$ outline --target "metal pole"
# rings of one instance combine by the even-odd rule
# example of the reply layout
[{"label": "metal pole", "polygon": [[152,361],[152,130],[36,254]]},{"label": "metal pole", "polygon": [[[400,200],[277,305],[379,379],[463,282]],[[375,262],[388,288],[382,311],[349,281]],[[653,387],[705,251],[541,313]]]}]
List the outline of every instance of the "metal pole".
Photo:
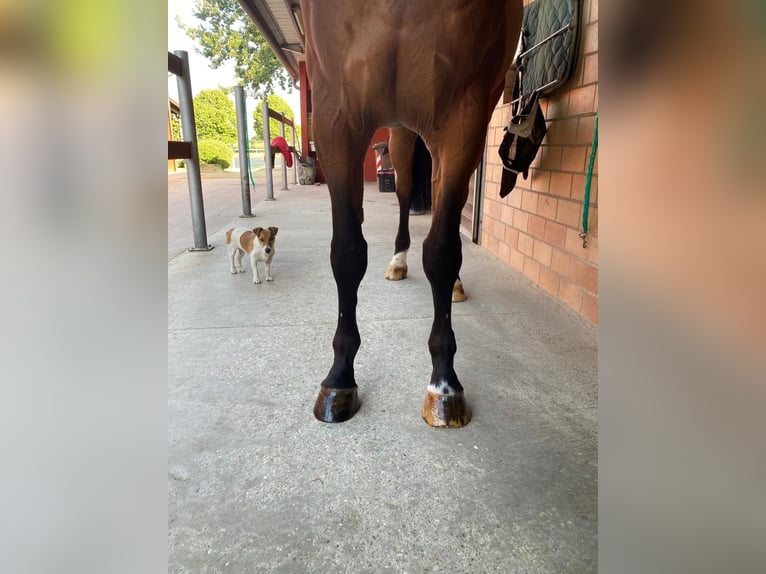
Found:
[{"label": "metal pole", "polygon": [[270,135],[269,130],[269,113],[268,103],[264,100],[262,107],[263,120],[264,142],[265,159],[267,200],[274,200],[273,189],[273,185]]},{"label": "metal pole", "polygon": [[184,140],[191,143],[191,157],[186,160],[186,165],[193,227],[194,245],[189,251],[207,251],[213,248],[207,241],[206,228],[197,142],[196,124],[194,116],[193,102],[188,54],[185,50],[178,50],[173,52],[181,59],[182,67],[182,75],[176,76],[179,95],[179,100]]},{"label": "metal pole", "polygon": [[[282,190],[288,190],[287,177],[287,172],[286,157],[282,157]],[[283,115],[282,113],[280,123],[280,135],[286,142],[285,135],[284,113]]]},{"label": "metal pole", "polygon": [[[298,184],[297,173],[297,157],[294,157],[293,170],[293,184],[296,185]],[[296,143],[295,138],[296,132],[295,125],[295,121],[293,118],[293,125],[291,129],[292,149],[296,149],[295,145]]]},{"label": "metal pole", "polygon": [[239,154],[240,173],[242,204],[242,214],[240,217],[247,218],[254,217],[251,208],[251,201],[250,184],[247,167],[248,165],[248,151],[247,124],[245,104],[244,91],[241,86],[235,86],[234,90],[237,122]]}]

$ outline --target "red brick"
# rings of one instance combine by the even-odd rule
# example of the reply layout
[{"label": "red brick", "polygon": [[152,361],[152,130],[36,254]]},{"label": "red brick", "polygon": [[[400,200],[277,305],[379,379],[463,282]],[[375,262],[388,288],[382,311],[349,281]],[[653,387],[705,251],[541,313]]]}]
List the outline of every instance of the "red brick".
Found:
[{"label": "red brick", "polygon": [[499,247],[499,243],[498,239],[490,235],[486,235],[486,241],[483,241],[483,245],[491,252],[497,254]]},{"label": "red brick", "polygon": [[505,233],[506,229],[506,225],[498,221],[494,221],[493,224],[492,235],[501,241],[504,241]]},{"label": "red brick", "polygon": [[574,265],[575,276],[574,277],[574,281],[579,285],[591,293],[596,294],[598,293],[598,272],[597,268],[589,264],[579,260],[575,260]]},{"label": "red brick", "polygon": [[494,164],[496,165],[491,165],[490,174],[491,181],[493,181],[497,183],[501,183],[502,171],[502,167],[498,164]]},{"label": "red brick", "polygon": [[537,205],[537,193],[525,190],[521,190],[522,192],[522,201],[521,206],[524,211],[531,213],[536,213]]},{"label": "red brick", "polygon": [[581,288],[561,277],[559,284],[559,299],[574,310],[579,313],[582,306],[583,293]]},{"label": "red brick", "polygon": [[562,171],[568,171],[582,173],[585,171],[586,154],[587,148],[586,146],[571,146],[564,148],[562,158]]},{"label": "red brick", "polygon": [[587,22],[591,23],[598,21],[598,0],[590,0],[590,4],[589,7],[590,9]]},{"label": "red brick", "polygon": [[501,204],[494,199],[485,198],[487,205],[486,213],[491,217],[495,219],[499,218],[501,210]]},{"label": "red brick", "polygon": [[570,195],[572,183],[572,174],[556,173],[551,173],[551,177],[549,193],[568,198]]},{"label": "red brick", "polygon": [[565,117],[567,114],[568,102],[569,94],[565,92],[561,94],[548,99],[547,109],[544,116],[549,120]]},{"label": "red brick", "polygon": [[534,239],[529,235],[520,232],[518,242],[518,247],[519,251],[526,255],[530,257],[533,255],[534,243]]},{"label": "red brick", "polygon": [[515,210],[513,217],[513,227],[521,231],[526,232],[528,227],[528,221],[529,215],[521,210]]},{"label": "red brick", "polygon": [[576,60],[575,67],[569,79],[565,84],[563,89],[573,89],[580,86],[584,85],[583,79],[584,59],[585,58],[579,57]]},{"label": "red brick", "polygon": [[530,186],[532,190],[539,192],[547,193],[550,180],[550,172],[542,169],[533,169],[530,174],[531,182]]},{"label": "red brick", "polygon": [[565,250],[570,252],[580,257],[584,257],[586,253],[586,249],[583,249],[582,245],[583,241],[579,236],[580,231],[579,227],[575,229],[569,228],[566,229]]},{"label": "red brick", "polygon": [[544,242],[539,240],[535,240],[533,256],[535,260],[546,267],[550,267],[551,263],[552,255],[552,247]]},{"label": "red brick", "polygon": [[598,208],[594,206],[590,206],[589,210],[588,223],[588,232],[596,234],[598,231]]},{"label": "red brick", "polygon": [[563,200],[560,200],[558,205],[556,221],[573,228],[579,228],[581,217],[581,204],[576,202]]},{"label": "red brick", "polygon": [[576,139],[575,143],[588,145],[589,147],[587,151],[589,157],[590,151],[590,145],[593,141],[595,128],[595,115],[593,116],[585,117],[581,117],[578,123]]},{"label": "red brick", "polygon": [[545,226],[546,220],[540,216],[534,215],[529,215],[527,230],[530,234],[538,238],[543,238],[544,236]]},{"label": "red brick", "polygon": [[569,277],[573,274],[573,266],[574,258],[570,255],[558,250],[552,250],[551,269],[562,275]]},{"label": "red brick", "polygon": [[598,323],[598,298],[585,293],[584,293],[582,298],[581,315],[588,320],[597,325]]},{"label": "red brick", "polygon": [[594,109],[596,89],[595,84],[573,89],[569,95],[568,115],[577,115],[595,113],[595,107]]},{"label": "red brick", "polygon": [[593,235],[589,234],[587,238],[587,242],[586,253],[588,261],[598,266],[598,237]]},{"label": "red brick", "polygon": [[584,27],[583,33],[581,53],[586,54],[598,51],[598,24],[594,23]]},{"label": "red brick", "polygon": [[571,191],[570,195],[571,199],[576,200],[583,201],[584,197],[584,190],[586,178],[585,173],[581,174],[572,174],[572,184]]},{"label": "red brick", "polygon": [[523,273],[534,282],[539,282],[540,264],[531,258],[528,257],[524,259]]},{"label": "red brick", "polygon": [[498,257],[504,262],[508,263],[510,259],[510,255],[511,247],[506,243],[500,241],[498,249]]},{"label": "red brick", "polygon": [[577,135],[577,130],[578,118],[571,118],[569,119],[564,119],[551,122],[549,126],[549,130],[547,134],[547,142],[552,145],[567,145],[576,143]]},{"label": "red brick", "polygon": [[508,226],[507,225],[506,229],[504,241],[507,244],[513,249],[517,249],[519,240],[519,231]]},{"label": "red brick", "polygon": [[558,296],[559,282],[559,276],[551,270],[541,266],[540,270],[539,283],[542,288],[556,298]]},{"label": "red brick", "polygon": [[502,222],[509,225],[512,223],[514,210],[511,206],[506,204],[502,204],[501,207],[499,219]]},{"label": "red brick", "polygon": [[545,230],[544,239],[546,242],[556,247],[563,248],[565,244],[566,228],[562,225],[551,221],[547,221]]},{"label": "red brick", "polygon": [[510,265],[519,271],[523,271],[523,268],[525,257],[520,251],[516,250],[511,250],[510,257],[510,262],[509,260]]},{"label": "red brick", "polygon": [[499,240],[504,243],[506,230],[509,227],[505,223],[498,221],[495,228],[495,235]]},{"label": "red brick", "polygon": [[[562,147],[553,145],[543,145],[536,156],[541,158],[541,162],[540,166],[542,169],[556,171],[561,170]],[[543,189],[542,191],[547,191],[547,189]]]},{"label": "red brick", "polygon": [[[517,191],[512,191],[509,196],[507,196],[506,200],[508,204],[517,209],[521,209],[521,204],[522,194]],[[499,187],[494,192],[499,195]]]},{"label": "red brick", "polygon": [[[590,196],[589,201],[591,205],[598,203],[598,176],[593,173],[591,181],[591,185]],[[583,195],[584,193],[584,186],[585,176],[583,182]]]},{"label": "red brick", "polygon": [[557,199],[549,196],[540,195],[538,201],[537,214],[550,220],[555,220],[558,202]]},{"label": "red brick", "polygon": [[491,117],[490,121],[490,125],[496,126],[500,126],[504,125],[504,112],[503,107],[496,107]]},{"label": "red brick", "polygon": [[583,79],[582,78],[583,84],[590,84],[598,81],[598,53],[587,56],[584,60]]}]

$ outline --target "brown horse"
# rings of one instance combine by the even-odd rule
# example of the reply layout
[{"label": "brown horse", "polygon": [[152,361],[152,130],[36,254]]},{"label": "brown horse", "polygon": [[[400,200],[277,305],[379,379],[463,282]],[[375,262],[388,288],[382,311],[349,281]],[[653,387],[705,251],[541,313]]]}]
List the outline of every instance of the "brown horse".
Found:
[{"label": "brown horse", "polygon": [[395,0],[361,3],[350,0],[300,0],[306,35],[306,62],[313,95],[313,130],[331,196],[333,232],[331,244],[331,263],[338,293],[339,307],[338,322],[333,342],[334,360],[317,399],[313,414],[324,422],[341,422],[353,416],[360,406],[354,372],[354,359],[361,342],[356,320],[357,290],[367,268],[367,244],[362,233],[363,209],[363,159],[369,142],[377,127],[402,128],[392,140],[391,155],[412,154],[416,134],[422,137],[431,155],[433,164],[432,224],[423,244],[423,268],[432,290],[434,318],[428,344],[432,359],[432,374],[421,414],[431,426],[463,426],[471,419],[453,363],[457,345],[451,325],[452,290],[462,263],[459,229],[461,211],[467,199],[469,179],[479,162],[484,148],[487,125],[503,89],[505,76],[517,44],[522,18],[522,0]]}]

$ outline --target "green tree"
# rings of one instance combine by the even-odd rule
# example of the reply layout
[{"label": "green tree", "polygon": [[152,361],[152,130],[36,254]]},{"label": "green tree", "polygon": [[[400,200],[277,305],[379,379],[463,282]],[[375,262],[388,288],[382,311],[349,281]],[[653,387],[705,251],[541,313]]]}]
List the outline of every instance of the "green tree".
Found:
[{"label": "green tree", "polygon": [[[266,100],[270,109],[283,114],[295,122],[295,115],[288,103],[282,98],[276,94],[270,94]],[[262,104],[259,103],[256,110],[253,111],[253,124],[254,136],[259,142],[263,142],[263,121]],[[280,135],[280,122],[270,117],[269,124],[270,137],[273,138]],[[285,138],[290,146],[292,142],[289,125],[285,129]],[[300,147],[300,126],[296,126],[296,132],[295,136],[296,142],[296,146]]]},{"label": "green tree", "polygon": [[233,143],[237,141],[237,135],[236,112],[234,104],[227,96],[224,90],[220,89],[213,90],[202,90],[193,100],[194,112],[198,139],[213,139],[228,143]]},{"label": "green tree", "polygon": [[181,128],[180,118],[176,114],[171,114],[171,129],[172,137],[173,141],[182,141]]},{"label": "green tree", "polygon": [[198,51],[209,60],[213,68],[217,68],[227,61],[233,61],[236,75],[244,87],[257,98],[261,99],[274,90],[278,86],[285,90],[290,89],[290,78],[263,37],[236,0],[196,0],[193,15],[200,23],[196,26],[187,26],[177,18],[178,25],[199,45]]}]

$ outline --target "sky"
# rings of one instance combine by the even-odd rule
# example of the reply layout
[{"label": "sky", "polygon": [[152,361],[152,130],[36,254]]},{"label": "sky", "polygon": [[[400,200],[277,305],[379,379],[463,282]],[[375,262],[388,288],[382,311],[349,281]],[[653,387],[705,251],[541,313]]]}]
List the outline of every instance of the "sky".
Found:
[{"label": "sky", "polygon": [[[190,25],[196,21],[192,14],[195,0],[168,0],[168,49],[171,53],[176,50],[186,50],[189,55],[192,91],[195,96],[203,89],[214,89],[220,86],[234,86],[237,82],[235,77],[233,64],[228,63],[214,70],[207,59],[196,51],[194,41],[185,34],[178,26],[176,22],[177,14],[185,25]],[[277,90],[278,95],[285,99],[291,107],[298,124],[300,117],[300,98],[298,89],[293,89],[291,95]],[[168,95],[178,102],[178,94],[176,77],[171,75],[168,78]],[[249,116],[259,103],[251,98],[247,98],[246,106]]]}]

